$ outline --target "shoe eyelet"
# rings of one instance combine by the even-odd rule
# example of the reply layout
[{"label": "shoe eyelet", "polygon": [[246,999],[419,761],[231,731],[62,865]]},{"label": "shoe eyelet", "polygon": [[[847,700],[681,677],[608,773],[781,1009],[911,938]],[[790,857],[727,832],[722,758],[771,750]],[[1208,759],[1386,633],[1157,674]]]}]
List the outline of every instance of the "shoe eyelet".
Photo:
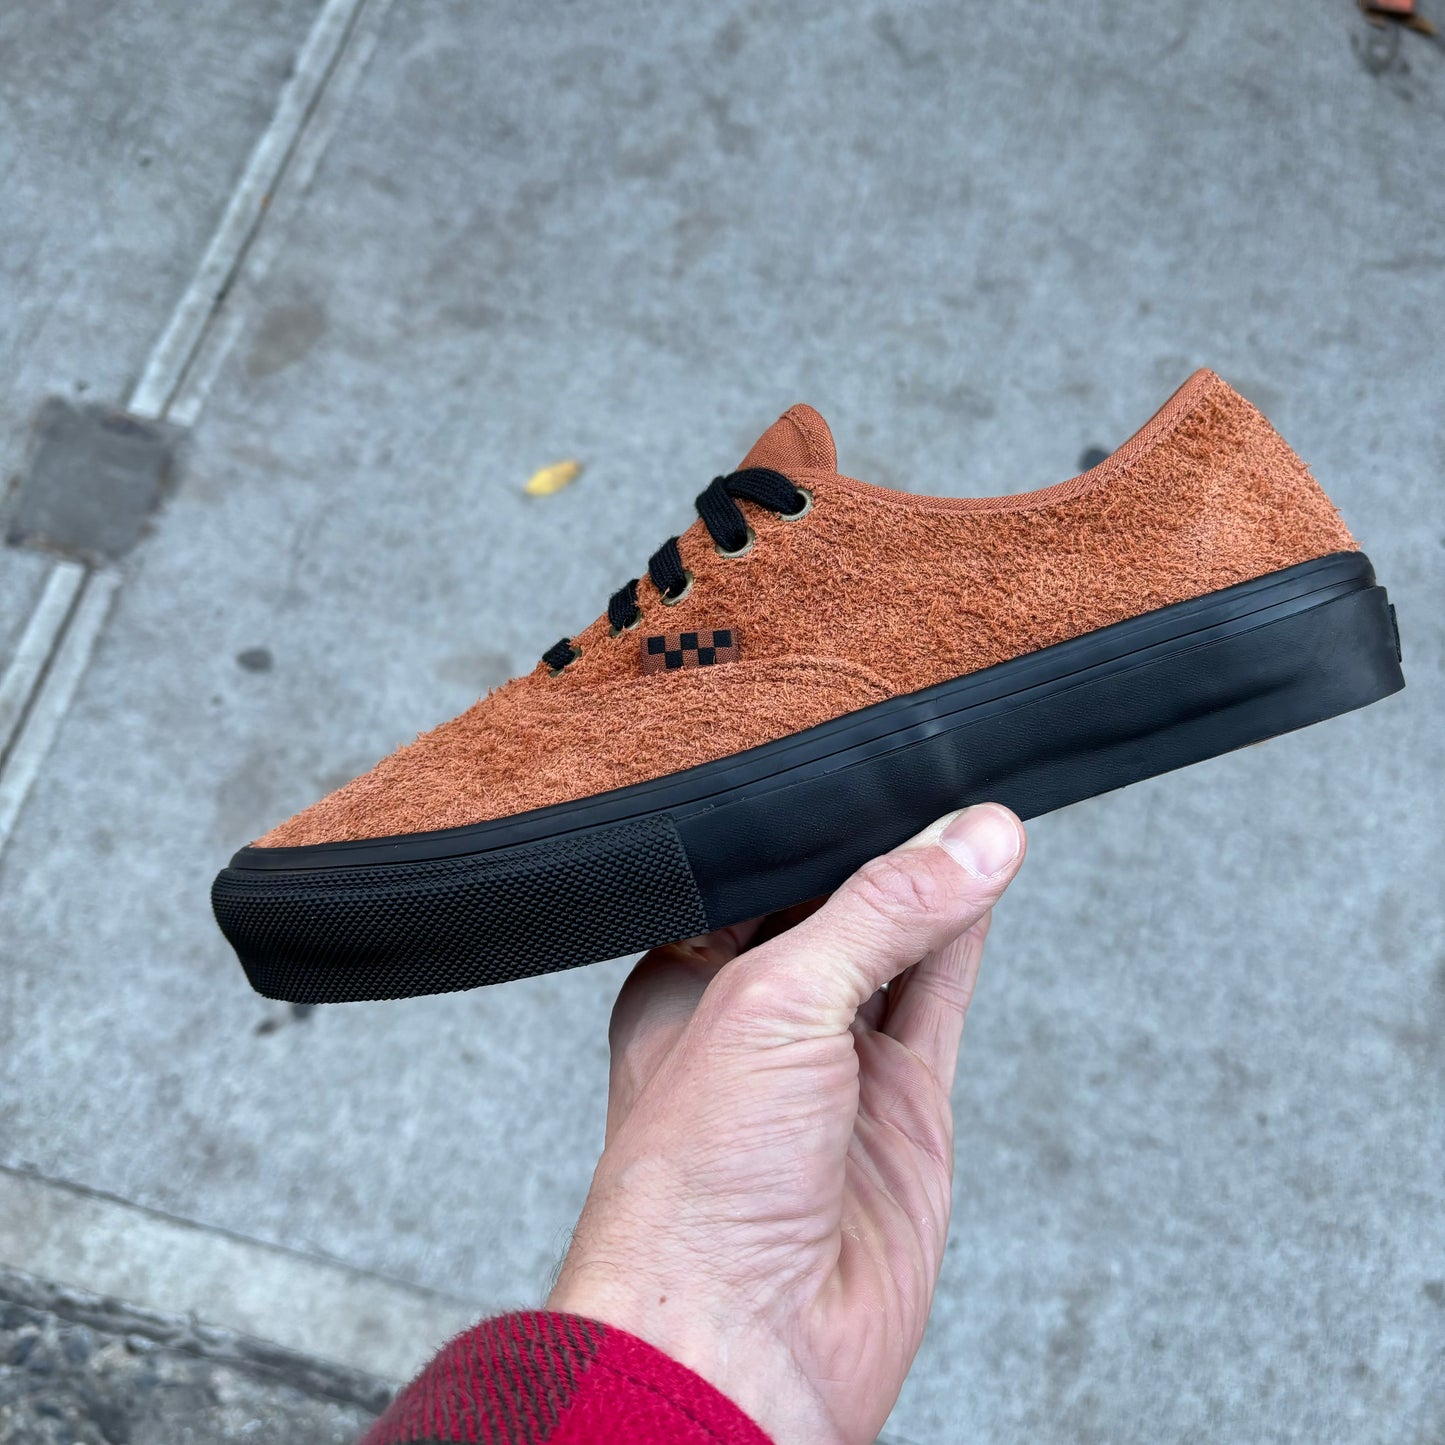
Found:
[{"label": "shoe eyelet", "polygon": [[685,584],[682,590],[674,595],[664,593],[660,594],[663,606],[674,606],[686,599],[691,593],[695,579],[693,572],[689,569],[685,569]]},{"label": "shoe eyelet", "polygon": [[620,628],[614,625],[609,627],[609,635],[614,639],[621,636],[624,631],[636,631],[642,623],[642,609],[638,608],[632,621]]},{"label": "shoe eyelet", "polygon": [[803,505],[791,513],[777,513],[781,521],[790,522],[800,521],[810,513],[814,505],[814,498],[812,492],[808,489],[800,486],[795,489],[804,497]]},{"label": "shoe eyelet", "polygon": [[746,539],[740,548],[733,550],[726,550],[719,544],[714,544],[717,554],[721,557],[727,559],[737,559],[745,556],[752,550],[756,540],[756,534],[749,524],[746,529]]},{"label": "shoe eyelet", "polygon": [[560,677],[566,669],[570,667],[581,655],[582,650],[580,646],[574,643],[572,646],[572,657],[560,668],[549,668],[550,677],[556,678]]}]

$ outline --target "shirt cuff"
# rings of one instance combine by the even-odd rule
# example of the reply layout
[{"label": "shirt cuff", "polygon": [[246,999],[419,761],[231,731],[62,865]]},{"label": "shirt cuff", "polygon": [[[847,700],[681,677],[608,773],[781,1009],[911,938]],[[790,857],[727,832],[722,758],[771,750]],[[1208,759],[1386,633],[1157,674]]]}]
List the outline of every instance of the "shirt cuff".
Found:
[{"label": "shirt cuff", "polygon": [[448,1343],[367,1433],[359,1445],[430,1445],[434,1442],[466,1442],[470,1445],[772,1445],[767,1435],[735,1404],[700,1376],[640,1339],[618,1329],[577,1316],[550,1312],[519,1312],[485,1320]]}]

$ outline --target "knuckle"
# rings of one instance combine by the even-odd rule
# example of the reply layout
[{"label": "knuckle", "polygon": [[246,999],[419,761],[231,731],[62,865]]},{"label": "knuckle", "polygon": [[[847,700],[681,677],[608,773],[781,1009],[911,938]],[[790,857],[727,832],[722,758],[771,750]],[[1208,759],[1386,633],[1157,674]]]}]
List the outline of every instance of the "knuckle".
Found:
[{"label": "knuckle", "polygon": [[865,864],[854,876],[850,888],[856,905],[879,918],[892,929],[916,919],[920,916],[932,916],[943,910],[949,899],[949,890],[920,851],[915,857],[906,859],[893,855],[884,855]]},{"label": "knuckle", "polygon": [[755,1016],[766,1012],[774,1000],[775,987],[769,978],[757,968],[738,971],[734,976],[726,980],[726,986],[721,990],[728,1012],[735,1016]]},{"label": "knuckle", "polygon": [[734,1026],[746,1027],[770,1016],[777,1006],[777,985],[764,969],[739,960],[722,971],[713,982],[707,1017],[727,1027]]},{"label": "knuckle", "polygon": [[749,955],[730,966],[718,978],[698,1014],[696,1036],[704,1044],[730,1049],[737,1044],[752,1048],[760,1042],[791,1035],[814,1013],[818,988],[815,970],[800,966],[796,954],[759,950],[759,957]]}]

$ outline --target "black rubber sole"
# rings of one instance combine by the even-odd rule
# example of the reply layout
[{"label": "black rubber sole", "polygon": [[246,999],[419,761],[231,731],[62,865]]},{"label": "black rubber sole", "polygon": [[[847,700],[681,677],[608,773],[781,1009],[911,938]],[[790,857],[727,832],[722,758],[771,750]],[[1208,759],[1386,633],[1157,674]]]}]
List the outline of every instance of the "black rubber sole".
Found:
[{"label": "black rubber sole", "polygon": [[1026,818],[1367,705],[1403,687],[1394,612],[1363,553],[1339,553],[1147,614],[911,695],[894,698],[759,748],[647,783],[471,827],[384,839],[283,849],[242,849],[212,885],[213,911],[258,992],[302,1003],[390,998],[463,989],[583,965],[700,933],[829,892],[868,858],[904,840],[940,814],[973,801],[998,800]]}]

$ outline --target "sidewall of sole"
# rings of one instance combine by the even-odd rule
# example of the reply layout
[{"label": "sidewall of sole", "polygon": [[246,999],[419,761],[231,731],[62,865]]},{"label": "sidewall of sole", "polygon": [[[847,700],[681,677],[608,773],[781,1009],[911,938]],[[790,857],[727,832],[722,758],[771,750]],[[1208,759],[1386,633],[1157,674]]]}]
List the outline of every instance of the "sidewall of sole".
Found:
[{"label": "sidewall of sole", "polygon": [[1006,676],[1019,691],[999,687],[976,704],[978,674],[938,693],[939,706],[919,719],[919,695],[899,700],[906,725],[847,753],[822,754],[693,801],[547,837],[425,859],[367,860],[357,866],[234,866],[221,872],[212,888],[215,914],[258,992],[303,1003],[389,998],[469,988],[581,965],[697,934],[831,892],[858,866],[955,808],[987,799],[1004,803],[1025,819],[1367,705],[1403,687],[1392,612],[1365,559],[1356,555],[1294,570],[1303,589],[1316,577],[1329,585],[1288,596],[1284,573],[1232,590],[1242,605],[1220,619],[1222,592],[1179,615],[1175,637],[1163,633],[1164,611],[1139,619],[1140,649],[1074,672],[1061,659],[1081,656],[1075,644],[1062,644],[1055,658],[1033,653]]},{"label": "sidewall of sole", "polygon": [[1000,801],[1025,819],[1293,730],[1376,701],[1403,686],[1385,590],[1374,586],[1225,639],[1167,655],[1129,670],[1040,697],[853,767],[681,820],[678,828],[701,889],[710,925],[716,928],[828,892],[871,856],[908,838],[946,810],[982,801]]}]

